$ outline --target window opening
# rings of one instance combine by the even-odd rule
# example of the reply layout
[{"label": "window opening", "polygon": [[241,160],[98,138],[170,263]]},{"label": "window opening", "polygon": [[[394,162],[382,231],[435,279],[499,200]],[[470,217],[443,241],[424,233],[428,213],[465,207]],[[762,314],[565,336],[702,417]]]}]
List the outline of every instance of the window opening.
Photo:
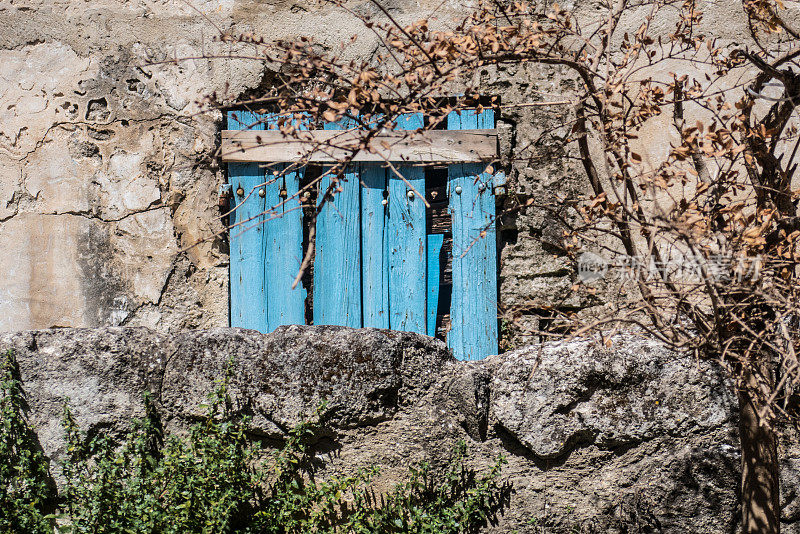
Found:
[{"label": "window opening", "polygon": [[[291,144],[278,131],[267,131],[276,117],[245,112],[229,115],[229,130],[223,131],[223,160],[228,162],[232,203],[237,207],[230,223],[246,223],[231,233],[231,324],[266,331],[282,324],[341,324],[351,326],[373,326],[425,333],[446,341],[460,359],[477,359],[497,351],[497,242],[494,185],[500,185],[496,177],[485,172],[488,160],[496,157],[497,144],[493,109],[451,112],[428,138],[423,152],[416,143],[386,133],[386,139],[394,140],[389,157],[405,179],[399,179],[371,151],[344,169],[337,195],[316,215],[320,195],[332,181],[324,173],[333,155],[319,155],[304,167],[278,175],[274,172],[288,169]],[[298,289],[289,289],[309,245],[312,225],[316,224],[316,254],[305,269]],[[398,129],[416,129],[424,125],[422,114],[412,114],[398,121]],[[351,125],[327,123],[311,135],[322,140],[334,130],[350,129]],[[285,200],[273,216],[263,214]],[[423,191],[429,207],[415,195]]]}]

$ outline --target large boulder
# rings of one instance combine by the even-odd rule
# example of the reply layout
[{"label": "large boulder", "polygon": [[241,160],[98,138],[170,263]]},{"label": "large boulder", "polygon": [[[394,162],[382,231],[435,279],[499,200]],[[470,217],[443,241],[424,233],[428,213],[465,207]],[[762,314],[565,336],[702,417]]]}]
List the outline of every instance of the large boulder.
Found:
[{"label": "large boulder", "polygon": [[628,447],[659,436],[710,432],[729,421],[735,400],[718,367],[706,362],[677,357],[658,342],[621,334],[606,343],[581,340],[524,349],[486,361],[484,365],[491,367],[492,414],[497,425],[511,434],[533,454],[541,459],[558,458],[580,443],[593,443],[605,449]]},{"label": "large boulder", "polygon": [[431,387],[452,357],[441,342],[420,335],[373,329],[355,329],[333,326],[318,327],[284,326],[267,335],[252,330],[223,328],[166,335],[144,328],[59,329],[0,334],[0,353],[14,350],[30,409],[30,421],[37,429],[45,453],[58,458],[64,444],[61,423],[65,404],[69,404],[79,425],[91,435],[98,431],[117,432],[126,429],[133,417],[144,415],[144,392],[149,392],[162,410],[163,416],[176,429],[202,417],[210,394],[229,375],[228,391],[235,409],[252,416],[253,433],[276,437],[315,412],[324,400],[327,421],[336,428],[344,429],[372,425],[390,419],[402,405],[409,405]]}]

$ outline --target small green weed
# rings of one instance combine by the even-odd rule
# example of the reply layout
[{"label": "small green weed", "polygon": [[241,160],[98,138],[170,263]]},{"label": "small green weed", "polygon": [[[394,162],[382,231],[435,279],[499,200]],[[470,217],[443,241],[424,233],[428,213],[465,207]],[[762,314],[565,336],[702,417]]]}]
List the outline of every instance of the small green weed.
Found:
[{"label": "small green weed", "polygon": [[4,355],[0,372],[0,533],[24,533],[29,534],[52,533],[54,524],[53,517],[49,515],[55,493],[53,484],[49,474],[48,464],[34,435],[23,414],[25,403],[17,366],[13,353],[9,351]]}]

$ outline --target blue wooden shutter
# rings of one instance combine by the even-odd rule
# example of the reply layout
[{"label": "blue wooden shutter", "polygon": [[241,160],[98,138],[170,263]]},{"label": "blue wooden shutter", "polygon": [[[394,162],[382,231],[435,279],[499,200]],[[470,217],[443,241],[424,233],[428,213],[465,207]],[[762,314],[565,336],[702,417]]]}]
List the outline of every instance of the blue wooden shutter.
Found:
[{"label": "blue wooden shutter", "polygon": [[[402,178],[378,164],[349,165],[338,179],[337,191],[321,210],[316,225],[316,252],[314,270],[314,323],[380,327],[435,335],[439,292],[439,265],[443,235],[426,235],[425,202],[414,193],[426,194],[423,166],[395,164]],[[290,289],[302,257],[302,215],[297,194],[303,170],[287,172],[286,164],[230,163],[229,170],[235,205],[241,203],[231,217],[231,325],[269,331],[282,324],[304,324],[305,290],[301,287]],[[453,287],[448,344],[458,359],[466,360],[480,359],[497,351],[495,207],[492,176],[484,173],[485,164],[463,164],[448,167],[448,193],[453,235],[452,255]],[[448,118],[448,129],[482,129],[495,127],[493,110],[453,112]],[[241,112],[228,113],[228,129],[262,129],[276,126],[277,117]],[[423,127],[422,114],[410,114],[399,120],[398,128],[410,130]],[[320,193],[324,195],[334,178],[328,175],[321,178]],[[325,124],[327,130],[352,128],[352,123]]]},{"label": "blue wooden shutter", "polygon": [[[297,195],[303,170],[285,172],[286,166],[251,163],[229,163],[229,179],[234,193],[233,206],[238,206],[231,215],[230,248],[230,263],[231,325],[268,332],[281,325],[304,323],[306,291],[300,286],[291,288],[302,258],[302,213]],[[277,117],[239,111],[228,113],[228,130],[277,128]]]},{"label": "blue wooden shutter", "polygon": [[[497,285],[496,274],[497,264],[495,219],[495,201],[491,174],[484,173],[485,164],[458,164],[448,166],[448,192],[453,234],[452,261],[453,287],[448,345],[458,359],[465,360],[481,359],[497,352],[498,335],[497,326]],[[460,113],[454,112],[448,116],[447,126],[449,130],[494,128],[494,110],[479,111],[467,110]]]}]

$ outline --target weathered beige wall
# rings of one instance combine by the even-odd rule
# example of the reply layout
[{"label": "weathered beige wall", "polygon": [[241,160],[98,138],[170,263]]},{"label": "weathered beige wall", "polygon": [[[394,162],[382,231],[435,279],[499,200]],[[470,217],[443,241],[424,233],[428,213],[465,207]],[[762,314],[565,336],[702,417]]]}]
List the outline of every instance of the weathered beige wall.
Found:
[{"label": "weathered beige wall", "polygon": [[[60,326],[145,325],[163,330],[228,324],[228,261],[225,238],[215,238],[187,251],[186,246],[223,229],[217,219],[217,190],[225,177],[214,155],[222,122],[220,114],[197,114],[199,99],[213,91],[236,96],[258,87],[266,73],[261,63],[244,60],[189,60],[174,65],[151,62],[226,52],[228,48],[212,40],[218,28],[252,32],[271,38],[310,34],[331,48],[359,32],[362,37],[346,53],[367,58],[375,51],[374,37],[351,16],[328,6],[307,2],[262,2],[250,0],[0,1],[0,331]],[[560,228],[544,210],[534,207],[503,218],[498,229],[501,243],[500,303],[503,314],[520,316],[519,325],[535,325],[542,308],[584,306],[572,291],[573,267],[558,247]],[[569,108],[509,108],[500,115],[501,150],[514,161],[510,175],[513,202],[544,204],[558,191],[582,191],[586,186],[575,160],[565,160],[561,145],[567,132],[553,128],[569,117]],[[502,95],[504,103],[562,96],[575,86],[570,74],[553,67],[515,66],[485,74],[486,93]],[[408,21],[436,13],[440,23],[465,14],[460,1],[401,0],[386,3],[399,19]],[[741,9],[728,1],[709,5],[710,30],[732,41],[743,34]],[[590,1],[578,5],[588,28],[600,13]],[[667,136],[658,128],[649,154],[661,153]],[[369,2],[357,1],[351,7],[363,12],[375,9]],[[625,27],[641,23],[634,12]],[[665,21],[663,31],[669,31],[673,22]]]}]

